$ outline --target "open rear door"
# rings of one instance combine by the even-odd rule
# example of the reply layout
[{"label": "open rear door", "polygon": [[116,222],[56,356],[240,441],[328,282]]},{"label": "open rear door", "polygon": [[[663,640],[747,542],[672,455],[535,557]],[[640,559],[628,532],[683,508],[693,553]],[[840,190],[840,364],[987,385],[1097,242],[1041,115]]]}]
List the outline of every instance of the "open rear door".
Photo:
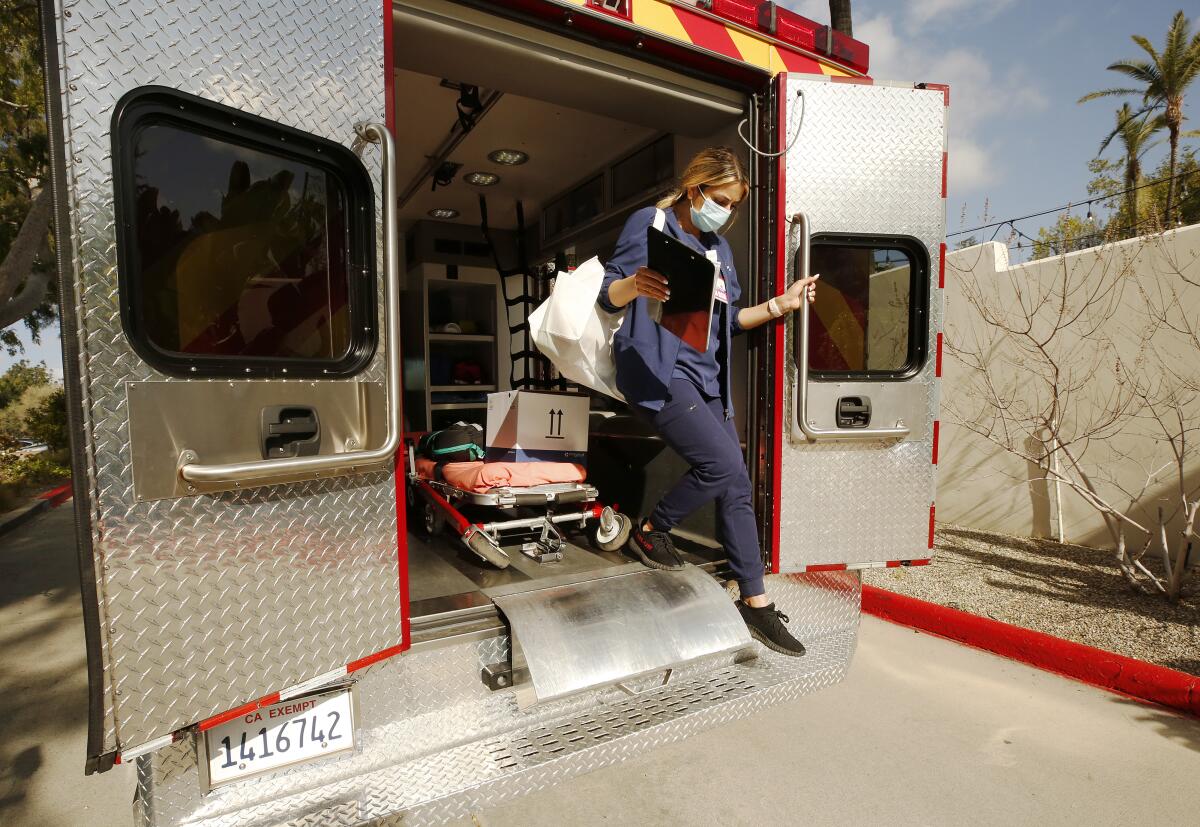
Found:
[{"label": "open rear door", "polygon": [[776,403],[774,411],[774,572],[815,571],[928,562],[931,553],[937,434],[937,376],[940,372],[941,278],[944,257],[946,88],[875,83],[869,80],[779,75],[776,80],[780,149],[788,149],[778,164],[778,290],[810,272],[820,274],[816,303],[792,315],[776,341]]},{"label": "open rear door", "polygon": [[74,436],[75,474],[92,696],[89,771],[161,745],[187,725],[212,726],[240,712],[328,684],[407,645],[404,533],[399,534],[394,459],[400,428],[394,154],[385,119],[385,35],[380,3],[246,2],[168,10],[155,3],[74,2],[62,18],[46,3],[48,77],[50,81],[64,343]]}]

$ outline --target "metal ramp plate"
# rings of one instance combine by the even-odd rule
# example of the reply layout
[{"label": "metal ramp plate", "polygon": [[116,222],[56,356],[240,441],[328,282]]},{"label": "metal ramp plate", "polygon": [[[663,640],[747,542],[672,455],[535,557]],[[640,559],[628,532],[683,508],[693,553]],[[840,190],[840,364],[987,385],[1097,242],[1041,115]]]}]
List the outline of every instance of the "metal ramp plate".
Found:
[{"label": "metal ramp plate", "polygon": [[702,657],[750,647],[751,640],[746,627],[730,597],[709,574],[691,565],[679,571],[649,570],[492,598],[511,626],[513,682],[521,708],[649,674],[661,672]]}]

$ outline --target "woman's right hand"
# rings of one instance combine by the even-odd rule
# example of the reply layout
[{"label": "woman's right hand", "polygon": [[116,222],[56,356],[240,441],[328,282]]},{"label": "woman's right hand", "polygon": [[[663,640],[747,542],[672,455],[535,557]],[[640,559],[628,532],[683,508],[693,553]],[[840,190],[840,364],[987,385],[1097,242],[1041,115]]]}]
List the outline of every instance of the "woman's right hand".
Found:
[{"label": "woman's right hand", "polygon": [[670,295],[668,280],[665,276],[645,266],[639,268],[633,276],[628,277],[626,281],[631,283],[634,293],[634,297],[641,296],[661,301],[665,301]]}]

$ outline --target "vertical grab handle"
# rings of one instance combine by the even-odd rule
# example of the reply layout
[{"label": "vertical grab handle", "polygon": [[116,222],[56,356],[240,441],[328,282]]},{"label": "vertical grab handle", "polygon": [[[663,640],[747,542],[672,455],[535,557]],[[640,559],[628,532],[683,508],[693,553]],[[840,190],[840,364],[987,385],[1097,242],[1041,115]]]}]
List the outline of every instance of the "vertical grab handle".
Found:
[{"label": "vertical grab handle", "polygon": [[[810,318],[809,301],[805,300],[801,302],[794,334],[799,338],[799,360],[793,358],[794,377],[787,414],[790,418],[789,431],[794,441],[859,440],[870,439],[903,439],[911,433],[909,427],[840,429],[819,427],[809,419],[808,410]],[[801,234],[796,279],[808,278],[810,269],[811,235],[809,219],[805,213],[799,211],[790,219],[789,242],[798,228]],[[786,255],[786,251],[780,251],[780,255]]]},{"label": "vertical grab handle", "polygon": [[355,131],[363,141],[380,144],[382,155],[382,219],[384,235],[383,267],[386,283],[385,330],[387,423],[384,441],[376,448],[325,455],[221,464],[203,464],[195,451],[185,449],[181,452],[179,474],[187,482],[222,483],[253,480],[268,484],[276,479],[323,473],[345,475],[372,470],[392,460],[401,440],[401,382],[399,284],[399,234],[394,213],[399,195],[396,179],[396,148],[394,139],[387,127],[380,123],[355,124]]}]

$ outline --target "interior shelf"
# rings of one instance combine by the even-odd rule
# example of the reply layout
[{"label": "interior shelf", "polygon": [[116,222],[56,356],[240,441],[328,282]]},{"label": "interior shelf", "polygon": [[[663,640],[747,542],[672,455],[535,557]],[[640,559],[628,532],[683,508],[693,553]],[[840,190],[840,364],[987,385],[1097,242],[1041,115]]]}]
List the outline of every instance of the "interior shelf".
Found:
[{"label": "interior shelf", "polygon": [[445,410],[457,410],[482,409],[487,407],[487,401],[479,402],[438,403],[430,404],[430,409],[434,411]]},{"label": "interior shelf", "polygon": [[481,392],[495,392],[497,389],[495,384],[452,384],[450,385],[431,385],[429,389],[432,393],[458,393]]}]

